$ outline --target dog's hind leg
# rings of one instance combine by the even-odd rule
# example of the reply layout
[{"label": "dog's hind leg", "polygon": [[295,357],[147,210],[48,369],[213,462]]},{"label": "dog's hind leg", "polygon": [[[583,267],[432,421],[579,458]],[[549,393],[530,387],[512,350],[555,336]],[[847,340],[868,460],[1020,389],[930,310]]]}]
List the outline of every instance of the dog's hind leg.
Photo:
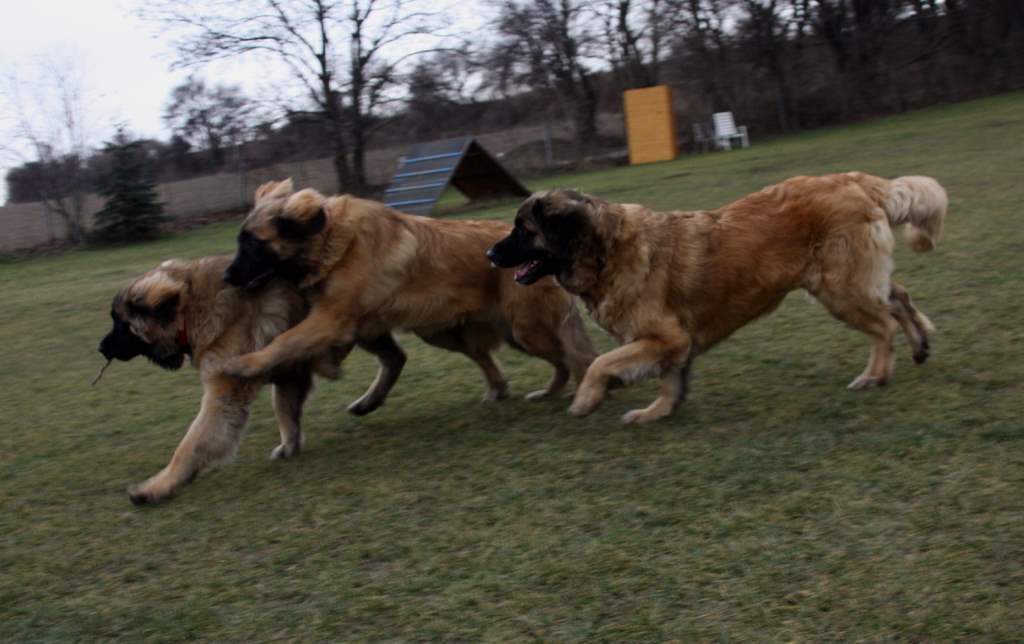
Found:
[{"label": "dog's hind leg", "polygon": [[357,339],[358,346],[375,355],[379,362],[379,368],[374,381],[365,393],[358,399],[349,405],[347,409],[350,413],[359,416],[365,415],[380,407],[397,381],[407,360],[406,355],[390,332],[371,340]]},{"label": "dog's hind leg", "polygon": [[559,336],[555,333],[547,333],[549,329],[541,327],[529,329],[514,329],[508,342],[511,346],[524,353],[541,359],[551,364],[554,370],[551,378],[545,388],[528,393],[525,398],[532,401],[542,400],[556,395],[563,389],[570,379],[571,371],[567,364],[566,355]]},{"label": "dog's hind leg", "polygon": [[479,323],[471,323],[429,334],[417,334],[428,344],[451,351],[461,353],[472,359],[482,371],[488,386],[488,391],[482,402],[493,402],[507,398],[509,393],[509,385],[499,365],[491,352],[499,346],[502,338],[496,328],[489,324]]},{"label": "dog's hind leg", "polygon": [[897,327],[897,322],[887,311],[866,309],[844,310],[840,318],[870,336],[873,340],[869,360],[863,372],[848,385],[849,389],[857,390],[873,386],[884,386],[891,377],[894,366],[892,343]]},{"label": "dog's hind leg", "polygon": [[884,212],[878,208],[868,209],[863,213],[867,220],[863,225],[849,226],[832,232],[817,252],[817,267],[813,270],[814,277],[804,285],[836,318],[868,335],[872,340],[870,358],[863,372],[848,385],[848,389],[862,389],[868,387],[885,385],[891,377],[894,365],[892,342],[900,324],[891,300],[895,291],[891,281],[894,239]]},{"label": "dog's hind leg", "polygon": [[894,365],[894,357],[892,347],[893,338],[898,327],[897,322],[885,306],[865,306],[852,302],[829,300],[819,294],[819,298],[836,318],[861,331],[872,339],[871,351],[867,366],[859,376],[849,383],[848,388],[856,390],[874,386],[884,386],[891,377]]},{"label": "dog's hind leg", "polygon": [[835,317],[872,338],[872,346],[869,361],[863,372],[848,385],[848,389],[862,389],[867,387],[885,385],[891,377],[894,364],[892,342],[899,325],[890,304],[893,240],[891,232],[885,222],[875,221],[862,228],[829,239],[821,253],[821,278],[810,291]]},{"label": "dog's hind leg", "polygon": [[893,315],[899,323],[912,350],[915,364],[923,364],[929,356],[930,348],[927,334],[934,331],[934,326],[929,319],[914,306],[906,289],[893,282],[889,296],[890,308]]},{"label": "dog's hind leg", "polygon": [[[548,306],[535,310],[524,307],[514,313],[514,321],[509,340],[511,345],[529,355],[537,357],[550,363],[555,370],[546,388],[526,394],[526,399],[532,401],[545,399],[556,395],[563,390],[571,377],[578,383],[582,382],[587,369],[596,355],[592,342],[587,334],[581,317],[570,299],[561,297],[562,293],[557,293],[561,301],[547,301]],[[569,305],[556,307],[556,303]]]},{"label": "dog's hind leg", "polygon": [[507,398],[509,394],[509,386],[498,363],[490,351],[481,349],[466,354],[481,368],[488,383],[488,392],[483,399],[483,402],[493,402]]},{"label": "dog's hind leg", "polygon": [[295,456],[301,451],[304,441],[301,429],[301,420],[303,405],[312,387],[312,375],[308,367],[301,367],[282,377],[276,378],[273,382],[272,404],[280,432],[281,442],[271,453],[271,460],[285,459]]},{"label": "dog's hind leg", "polygon": [[873,340],[868,363],[863,372],[849,384],[847,388],[856,390],[868,387],[886,385],[892,374],[894,365],[894,357],[892,349],[893,338],[898,328],[898,324],[889,307],[888,302],[883,303],[873,296],[868,297],[854,292],[838,293],[818,290],[814,294],[836,318],[869,336]]},{"label": "dog's hind leg", "polygon": [[563,390],[570,378],[570,370],[565,366],[557,363],[553,363],[554,371],[547,385],[542,389],[527,393],[525,399],[531,401],[537,401],[546,399],[556,395]]}]

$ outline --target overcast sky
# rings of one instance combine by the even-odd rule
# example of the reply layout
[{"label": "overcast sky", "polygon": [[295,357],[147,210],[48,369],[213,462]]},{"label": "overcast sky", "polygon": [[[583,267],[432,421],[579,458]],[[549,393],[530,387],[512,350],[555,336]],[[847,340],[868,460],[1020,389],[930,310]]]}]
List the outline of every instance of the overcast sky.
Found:
[{"label": "overcast sky", "polygon": [[161,119],[162,108],[171,88],[186,75],[181,72],[169,72],[170,53],[164,40],[156,34],[153,25],[144,23],[130,13],[133,4],[116,0],[48,0],[44,2],[8,2],[0,26],[0,68],[6,74],[17,73],[21,79],[30,81],[40,57],[62,60],[73,59],[80,69],[83,84],[90,96],[90,111],[98,116],[100,129],[108,129],[116,122],[125,122],[132,131],[144,136],[161,136],[165,134]]},{"label": "overcast sky", "polygon": [[[169,71],[170,51],[154,27],[132,16],[130,3],[117,0],[48,0],[44,2],[5,2],[4,17],[0,24],[0,93],[0,130],[5,148],[16,144],[11,139],[11,128],[14,112],[7,96],[12,76],[16,76],[24,87],[37,82],[42,61],[74,65],[86,96],[85,101],[92,145],[98,145],[110,137],[116,124],[122,123],[139,136],[168,138],[161,120],[163,106],[170,91],[187,73]],[[18,161],[8,154],[0,158],[0,176]],[[31,96],[22,95],[22,103],[31,109]],[[6,185],[5,181],[0,186],[0,197],[5,197]]]},{"label": "overcast sky", "polygon": [[[39,76],[40,60],[67,61],[76,68],[84,91],[91,145],[98,146],[110,138],[117,124],[125,124],[134,135],[167,140],[170,134],[163,126],[161,115],[170,91],[189,74],[185,71],[169,71],[173,56],[168,35],[160,35],[158,26],[134,16],[135,0],[25,0],[5,3],[3,19],[0,23],[0,149],[12,146],[11,125],[14,112],[4,95],[12,76],[17,76],[23,85],[31,86]],[[239,85],[249,94],[255,96],[272,81],[265,63],[224,63],[201,70],[200,74],[212,82]],[[478,3],[456,2],[448,5],[454,7],[458,25],[480,24]],[[7,154],[0,157],[0,178],[19,161]],[[6,183],[0,181],[0,204],[6,199]],[[22,96],[22,104],[31,107],[32,101]]]}]

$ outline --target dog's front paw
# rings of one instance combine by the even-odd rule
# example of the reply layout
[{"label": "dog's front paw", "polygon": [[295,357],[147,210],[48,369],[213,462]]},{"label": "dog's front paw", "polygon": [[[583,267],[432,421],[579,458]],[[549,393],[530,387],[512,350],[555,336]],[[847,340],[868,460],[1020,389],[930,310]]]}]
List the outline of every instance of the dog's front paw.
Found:
[{"label": "dog's front paw", "polygon": [[651,422],[667,416],[670,412],[658,410],[653,410],[650,408],[646,408],[627,411],[621,418],[623,424],[644,423]]},{"label": "dog's front paw", "polygon": [[541,390],[534,391],[525,395],[525,400],[533,402],[542,401],[551,397],[553,393],[547,389],[543,389]]},{"label": "dog's front paw", "polygon": [[846,386],[848,390],[860,390],[872,387],[881,387],[887,385],[888,379],[884,377],[873,377],[861,375],[859,376]]},{"label": "dog's front paw", "polygon": [[294,444],[280,444],[272,450],[270,457],[271,460],[286,460],[298,455],[301,450],[299,442]]},{"label": "dog's front paw", "polygon": [[384,400],[380,397],[364,395],[350,404],[347,408],[348,412],[356,416],[364,416],[376,410],[383,404]]},{"label": "dog's front paw", "polygon": [[591,406],[578,405],[575,401],[568,409],[569,414],[576,417],[583,417],[589,415],[593,411],[593,407]]},{"label": "dog's front paw", "polygon": [[127,491],[129,498],[132,504],[139,506],[158,503],[172,496],[172,490],[160,490],[154,486],[143,483],[135,486],[130,487]]},{"label": "dog's front paw", "polygon": [[644,422],[645,418],[645,410],[641,409],[631,410],[627,412],[621,417],[621,421],[625,424],[630,424],[638,422]]},{"label": "dog's front paw", "polygon": [[577,390],[572,403],[569,409],[569,413],[574,416],[580,417],[588,415],[600,404],[604,397],[604,390],[598,387],[585,385],[581,385]]},{"label": "dog's front paw", "polygon": [[506,399],[509,395],[509,387],[507,383],[500,383],[499,385],[491,387],[485,395],[482,400],[483,403],[491,403]]},{"label": "dog's front paw", "polygon": [[581,399],[580,395],[577,395],[568,410],[571,415],[578,417],[583,417],[588,415],[595,410],[600,401],[598,400]]}]

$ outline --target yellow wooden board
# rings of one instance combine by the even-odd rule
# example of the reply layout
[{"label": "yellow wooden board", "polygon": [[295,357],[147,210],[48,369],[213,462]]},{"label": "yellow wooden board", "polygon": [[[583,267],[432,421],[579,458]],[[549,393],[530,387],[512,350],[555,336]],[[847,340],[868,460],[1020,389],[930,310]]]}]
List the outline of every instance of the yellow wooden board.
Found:
[{"label": "yellow wooden board", "polygon": [[647,88],[624,91],[624,106],[630,161],[632,165],[673,159],[678,155],[675,121],[672,105],[671,92],[668,86],[661,85]]}]

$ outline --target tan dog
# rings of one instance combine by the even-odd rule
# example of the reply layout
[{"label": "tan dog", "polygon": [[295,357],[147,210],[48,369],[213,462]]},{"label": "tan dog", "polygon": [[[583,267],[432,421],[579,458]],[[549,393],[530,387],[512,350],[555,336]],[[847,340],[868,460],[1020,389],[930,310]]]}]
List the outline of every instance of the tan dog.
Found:
[{"label": "tan dog", "polygon": [[295,288],[282,280],[276,280],[252,296],[223,282],[222,275],[231,257],[211,257],[192,261],[169,260],[135,280],[115,296],[111,309],[113,328],[102,341],[98,350],[108,359],[129,360],[141,354],[167,370],[180,368],[187,354],[199,371],[204,391],[200,411],[166,467],[146,481],[129,489],[130,500],[138,504],[166,499],[210,465],[227,460],[235,453],[248,417],[249,407],[259,388],[268,381],[273,384],[272,400],[282,442],[270,455],[275,459],[296,455],[303,444],[300,423],[303,404],[312,386],[312,370],[329,377],[336,375],[338,361],[343,356],[329,352],[314,362],[300,362],[275,372],[267,378],[243,379],[222,374],[221,368],[226,359],[260,348],[304,317],[308,307]]},{"label": "tan dog", "polygon": [[901,327],[919,364],[927,358],[931,322],[912,305],[906,290],[891,281],[893,245],[892,226],[906,225],[906,236],[914,251],[929,251],[939,239],[947,205],[946,193],[935,180],[925,177],[905,177],[889,180],[855,172],[817,177],[797,177],[769,187],[715,211],[655,212],[636,204],[615,204],[571,191],[557,190],[533,194],[518,210],[513,233],[487,253],[498,266],[518,266],[515,279],[527,285],[551,273],[567,291],[582,297],[597,322],[624,345],[597,358],[590,367],[569,411],[577,416],[590,413],[601,401],[612,378],[634,381],[647,376],[661,376],[661,395],[647,408],[626,413],[624,422],[652,421],[672,413],[685,397],[691,360],[747,323],[774,310],[788,292],[803,287],[821,301],[834,316],[872,337],[871,357],[864,372],[849,384],[852,389],[885,384],[893,372],[892,339]]},{"label": "tan dog", "polygon": [[[293,191],[291,180],[263,185],[256,192],[255,205],[240,231],[238,253],[224,276],[231,283],[255,290],[270,276],[284,276],[305,289],[312,304],[309,317],[262,350],[226,363],[226,372],[248,377],[260,375],[291,361],[305,359],[333,345],[344,345],[356,338],[374,338],[400,328],[412,331],[431,344],[466,354],[479,365],[489,384],[488,400],[506,396],[507,384],[491,353],[504,339],[518,349],[549,362],[556,371],[546,388],[526,396],[533,400],[558,393],[572,375],[578,382],[595,354],[571,297],[552,282],[528,290],[517,287],[510,272],[492,268],[484,255],[487,248],[510,231],[509,225],[501,222],[445,221],[407,215],[390,209],[379,203],[348,196],[328,198],[313,190]],[[382,357],[378,377],[367,393],[349,409],[363,414],[379,406],[401,371],[404,355],[397,358]]]}]

